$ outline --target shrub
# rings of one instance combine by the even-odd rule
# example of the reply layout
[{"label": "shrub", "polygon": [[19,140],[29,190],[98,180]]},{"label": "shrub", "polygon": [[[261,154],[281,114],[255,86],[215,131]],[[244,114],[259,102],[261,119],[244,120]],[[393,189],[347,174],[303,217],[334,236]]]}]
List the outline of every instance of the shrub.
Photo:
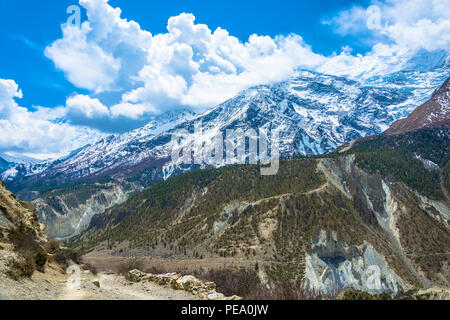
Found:
[{"label": "shrub", "polygon": [[22,224],[21,224],[10,232],[10,239],[19,255],[24,258],[24,263],[17,262],[13,267],[13,269],[17,269],[17,273],[12,278],[20,278],[21,276],[31,277],[36,269],[41,272],[45,272],[45,266],[48,259],[47,253],[37,240],[34,231],[30,229]]},{"label": "shrub", "polygon": [[52,254],[56,253],[56,251],[60,249],[60,241],[56,239],[52,238],[46,243],[45,247],[46,251],[50,254]]},{"label": "shrub", "polygon": [[249,300],[321,300],[325,298],[320,292],[309,288],[301,282],[291,282],[275,283],[269,288],[262,284],[255,269],[235,268],[237,269],[231,269],[211,270],[207,272],[197,272],[196,274],[201,280],[215,282],[217,287],[217,291],[229,296],[233,295],[237,295]]},{"label": "shrub", "polygon": [[70,261],[71,261],[77,264],[82,264],[81,257],[79,253],[79,252],[72,249],[66,248],[60,248],[55,252],[54,257],[55,262],[62,266],[65,271],[69,265]]},{"label": "shrub", "polygon": [[14,259],[10,266],[8,271],[8,275],[15,280],[19,280],[25,277],[31,277],[36,269],[36,265],[34,260],[34,256],[29,252],[24,252],[20,255],[18,259]]},{"label": "shrub", "polygon": [[143,260],[137,258],[133,258],[118,264],[116,272],[119,274],[125,276],[127,275],[129,271],[137,269],[143,271],[145,265],[143,261]]},{"label": "shrub", "polygon": [[149,269],[148,269],[144,271],[146,272],[154,274],[164,274],[169,273],[168,269],[164,268],[166,267],[158,266],[153,266]]},{"label": "shrub", "polygon": [[250,297],[260,284],[259,278],[257,274],[254,270],[242,268],[238,268],[234,269],[227,269],[211,270],[205,273],[197,273],[197,276],[201,279],[207,281],[211,281],[215,283],[218,291],[228,296],[237,295],[246,298]]},{"label": "shrub", "polygon": [[392,298],[389,294],[385,293],[384,292],[378,295],[370,294],[370,293],[359,290],[348,290],[343,294],[342,299],[345,300],[392,300]]},{"label": "shrub", "polygon": [[86,263],[82,265],[82,269],[85,270],[86,270],[90,271],[93,275],[97,275],[98,273],[98,272],[97,268],[93,265],[89,263]]},{"label": "shrub", "polygon": [[249,297],[249,299],[256,300],[319,300],[323,300],[325,297],[318,291],[310,288],[302,282],[298,281],[296,282],[287,282],[276,284],[269,288],[263,285],[259,285],[255,290]]},{"label": "shrub", "polygon": [[36,264],[36,269],[41,272],[44,272],[45,270],[45,266],[48,259],[47,253],[46,252],[43,248],[39,246],[37,249],[37,251],[35,254],[34,260]]},{"label": "shrub", "polygon": [[36,246],[37,242],[36,241],[36,237],[33,231],[24,225],[20,223],[19,227],[12,229],[10,233],[9,237],[16,250],[20,252],[21,251],[25,251],[35,246]]}]

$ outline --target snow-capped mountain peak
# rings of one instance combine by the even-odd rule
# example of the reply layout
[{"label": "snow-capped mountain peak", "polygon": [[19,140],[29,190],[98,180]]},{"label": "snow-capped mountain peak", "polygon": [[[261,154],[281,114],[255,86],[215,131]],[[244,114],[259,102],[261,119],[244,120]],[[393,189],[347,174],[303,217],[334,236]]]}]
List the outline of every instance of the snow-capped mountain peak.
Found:
[{"label": "snow-capped mountain peak", "polygon": [[[262,129],[269,131],[274,130],[278,133],[279,143],[279,150],[281,157],[290,157],[319,154],[335,150],[338,146],[355,139],[382,133],[396,120],[406,117],[415,108],[430,98],[434,90],[443,83],[450,73],[448,68],[441,68],[429,72],[405,71],[390,74],[383,77],[372,77],[364,82],[360,82],[346,78],[298,69],[288,81],[266,85],[260,85],[247,89],[231,99],[200,115],[195,115],[187,110],[175,111],[157,116],[144,127],[122,134],[109,136],[76,152],[70,156],[53,162],[30,166],[20,165],[1,176],[12,184],[31,187],[37,181],[44,181],[50,185],[70,182],[76,180],[105,176],[125,178],[138,175],[145,176],[145,185],[197,167],[207,167],[212,164],[200,163],[186,165],[172,159],[172,152],[177,146],[172,138],[175,131],[182,130],[187,133],[184,139],[185,143],[194,145],[193,153],[203,155],[201,148],[210,147],[218,134],[225,137],[227,130],[241,129],[245,132]],[[221,166],[228,163],[224,159],[215,161],[214,166]],[[201,133],[195,129],[201,125]]]},{"label": "snow-capped mountain peak", "polygon": [[196,114],[188,110],[184,109],[183,110],[173,111],[154,116],[145,126],[123,134],[110,135],[94,143],[73,151],[68,155],[52,162],[51,160],[32,163],[21,163],[17,162],[17,165],[2,173],[0,177],[5,180],[21,180],[34,175],[40,174],[47,170],[58,170],[70,168],[69,171],[81,171],[71,178],[75,179],[95,173],[98,169],[109,165],[128,154],[134,151],[127,148],[134,142],[148,140],[164,131],[168,130],[192,117]]}]

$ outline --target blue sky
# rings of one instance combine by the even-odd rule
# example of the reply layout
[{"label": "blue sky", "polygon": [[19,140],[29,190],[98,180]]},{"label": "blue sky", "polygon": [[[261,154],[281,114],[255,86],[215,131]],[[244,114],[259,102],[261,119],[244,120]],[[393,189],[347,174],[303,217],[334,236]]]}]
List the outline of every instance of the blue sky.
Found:
[{"label": "blue sky", "polygon": [[[168,1],[112,0],[110,5],[122,8],[123,16],[139,23],[142,29],[148,30],[154,34],[166,32],[168,18],[183,12],[189,12],[195,15],[198,23],[206,24],[213,30],[221,26],[242,41],[246,41],[251,34],[268,35],[272,37],[281,34],[295,33],[301,35],[314,51],[327,55],[339,51],[343,45],[349,45],[356,51],[365,53],[371,47],[354,36],[337,36],[329,26],[321,24],[321,19],[340,10],[348,8],[355,4],[367,4],[368,1],[350,0],[334,0],[298,1],[300,0],[220,1],[197,0],[191,1],[180,0]],[[0,78],[15,79],[24,93],[22,100],[24,106],[40,105],[50,107],[64,104],[66,97],[73,92],[87,93],[86,91],[75,87],[65,79],[63,72],[55,68],[52,61],[44,56],[45,47],[61,36],[61,26],[67,19],[66,9],[70,5],[78,3],[74,0],[45,0],[41,1],[21,0],[10,1],[0,0],[0,41],[2,48],[1,59],[9,63],[2,63],[0,70]],[[86,20],[86,11],[82,8],[82,21]]]},{"label": "blue sky", "polygon": [[[60,156],[110,133],[120,133],[142,126],[157,114],[182,108],[202,112],[254,85],[286,80],[299,68],[364,81],[371,77],[414,67],[418,52],[430,54],[429,64],[450,51],[450,0],[346,0],[212,1],[68,0],[0,0],[0,151],[46,158]],[[71,4],[81,7],[81,26],[65,24],[69,16],[66,11]]]}]

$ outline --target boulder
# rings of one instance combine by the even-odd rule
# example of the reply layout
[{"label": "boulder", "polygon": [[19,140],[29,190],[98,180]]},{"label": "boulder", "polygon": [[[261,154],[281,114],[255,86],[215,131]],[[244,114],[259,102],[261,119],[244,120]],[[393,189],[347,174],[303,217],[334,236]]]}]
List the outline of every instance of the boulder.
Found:
[{"label": "boulder", "polygon": [[216,284],[213,282],[204,282],[191,275],[187,275],[183,276],[177,273],[170,273],[157,275],[145,273],[139,270],[132,270],[127,274],[126,279],[135,283],[143,281],[150,281],[162,286],[168,286],[176,290],[183,290],[191,293],[205,300],[242,300],[242,298],[238,296],[227,297],[223,294],[216,291]]},{"label": "boulder", "polygon": [[129,271],[126,277],[127,280],[135,283],[140,282],[146,278],[148,278],[148,275],[140,270],[135,269],[130,271]]},{"label": "boulder", "polygon": [[199,280],[193,276],[189,275],[181,277],[174,282],[174,289],[181,290],[185,290],[191,292],[195,289],[197,289],[200,287],[202,287],[203,283]]},{"label": "boulder", "polygon": [[206,290],[215,290],[216,288],[216,284],[213,282],[205,282],[204,285]]},{"label": "boulder", "polygon": [[226,297],[222,300],[233,300],[231,301],[236,300],[243,300],[243,298],[239,296],[235,295],[228,297]]},{"label": "boulder", "polygon": [[177,280],[181,278],[182,276],[181,274],[175,273],[171,273],[163,275],[165,279],[167,285],[173,287]]},{"label": "boulder", "polygon": [[219,293],[214,290],[211,290],[206,296],[207,300],[223,300],[225,299],[225,295],[221,293]]}]

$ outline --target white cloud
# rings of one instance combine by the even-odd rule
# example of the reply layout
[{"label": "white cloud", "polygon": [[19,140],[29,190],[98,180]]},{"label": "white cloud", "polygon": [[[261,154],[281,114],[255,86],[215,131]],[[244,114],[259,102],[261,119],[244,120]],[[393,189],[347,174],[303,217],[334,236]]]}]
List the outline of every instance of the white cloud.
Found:
[{"label": "white cloud", "polygon": [[[116,132],[132,127],[132,121],[141,123],[152,114],[182,107],[189,107],[197,111],[202,111],[228,99],[250,86],[284,80],[288,78],[296,68],[304,68],[332,74],[362,79],[375,75],[440,63],[448,53],[449,45],[449,6],[442,4],[450,0],[391,0],[372,2],[380,7],[380,27],[369,30],[367,8],[355,6],[321,22],[331,25],[338,34],[365,35],[374,43],[372,50],[364,55],[354,55],[350,47],[343,47],[342,53],[328,57],[314,53],[299,35],[278,36],[273,38],[254,34],[245,42],[229,34],[227,30],[219,28],[213,31],[206,25],[196,23],[194,14],[183,13],[168,20],[167,32],[154,35],[142,29],[138,23],[121,18],[121,9],[111,7],[107,0],[80,0],[80,4],[86,9],[88,20],[83,23],[81,29],[63,25],[63,36],[45,49],[46,54],[74,85],[91,91],[89,95],[78,95],[68,98],[63,112],[70,123]],[[427,60],[413,59],[419,50],[431,50],[436,52],[425,54]],[[103,100],[110,93],[117,98]],[[106,106],[104,100],[109,102]]]},{"label": "white cloud", "polygon": [[146,125],[146,120],[154,115],[158,111],[150,104],[123,102],[109,106],[102,103],[99,99],[88,96],[90,95],[77,94],[67,98],[65,106],[52,109],[40,107],[39,106],[34,114],[38,115],[43,115],[49,119],[56,120],[61,119],[65,119],[68,124],[81,127],[94,128],[103,132],[115,133],[128,131],[134,129],[138,126]]},{"label": "white cloud", "polygon": [[194,15],[184,13],[168,19],[167,32],[153,36],[149,32],[142,30],[136,22],[121,18],[121,10],[110,6],[107,0],[80,0],[80,4],[86,9],[88,21],[84,22],[81,29],[63,25],[63,37],[46,48],[46,55],[54,61],[55,65],[66,73],[68,80],[78,87],[88,89],[93,93],[118,90],[123,93],[121,101],[110,107],[110,115],[128,116],[132,118],[151,112],[159,112],[174,108],[189,107],[199,110],[203,110],[232,97],[240,91],[253,85],[286,79],[299,66],[312,68],[323,62],[325,58],[313,52],[299,35],[280,36],[273,39],[266,36],[252,35],[245,44],[222,28],[212,31],[206,25],[196,24]]},{"label": "white cloud", "polygon": [[446,0],[391,0],[380,4],[382,24],[384,26],[381,31],[394,41],[398,45],[412,49],[425,49],[430,51],[442,49],[449,50],[450,46],[450,1]]},{"label": "white cloud", "polygon": [[[22,98],[22,93],[19,89],[17,84],[12,80],[0,79],[0,129],[1,127],[1,119],[5,119],[11,117],[12,114],[12,110],[16,109],[20,110],[17,104],[14,100],[14,98]],[[1,137],[2,135],[4,140],[7,136],[4,136],[2,131]]]},{"label": "white cloud", "polygon": [[[290,76],[294,69],[301,67],[327,73],[362,78],[405,67],[415,51],[420,49],[435,50],[449,47],[449,9],[441,1],[411,0],[392,0],[374,3],[380,6],[380,29],[368,30],[366,8],[357,5],[322,22],[334,27],[338,34],[374,33],[374,40],[382,37],[389,39],[388,43],[381,42],[374,45],[373,50],[364,56],[351,54],[351,48],[346,48],[337,56],[327,57],[317,54],[298,35],[280,36],[273,38],[266,36],[252,35],[244,43],[220,27],[213,31],[203,24],[195,24],[195,15],[183,13],[168,20],[167,32],[155,35],[141,29],[138,23],[121,18],[121,10],[110,6],[107,0],[80,0],[80,4],[86,9],[88,21],[84,22],[81,29],[63,25],[63,36],[46,49],[47,56],[54,61],[56,66],[65,71],[69,80],[76,86],[89,89],[93,93],[107,91],[120,91],[122,98],[109,107],[98,108],[100,119],[108,114],[111,120],[118,116],[136,119],[154,112],[160,112],[175,108],[188,107],[202,111],[232,97],[242,90],[254,85],[284,80]],[[92,119],[94,115],[85,113],[81,113]]]},{"label": "white cloud", "polygon": [[302,67],[314,68],[326,59],[320,55],[313,53],[310,47],[304,43],[303,39],[299,35],[279,36],[274,39],[266,36],[251,35],[247,42],[243,43],[223,29],[219,28],[213,32],[205,25],[195,23],[195,17],[191,14],[183,14],[170,18],[168,24],[168,33],[157,35],[153,38],[152,46],[149,51],[147,66],[143,67],[137,78],[145,85],[124,95],[124,99],[136,102],[150,101],[158,108],[176,107],[180,105],[187,106],[203,110],[234,96],[240,91],[254,85],[284,80],[290,76],[295,68]]},{"label": "white cloud", "polygon": [[124,102],[126,103],[121,103],[114,105],[110,108],[111,116],[114,118],[121,117],[125,117],[134,120],[138,120],[142,118],[146,114],[153,114],[157,112],[151,104],[135,104]]},{"label": "white cloud", "polygon": [[360,6],[355,6],[349,9],[341,11],[331,18],[327,18],[322,20],[322,24],[329,25],[334,28],[334,32],[340,35],[355,35],[367,31],[367,21],[368,17],[366,9]]},{"label": "white cloud", "polygon": [[[396,44],[402,47],[414,50],[417,49],[424,49],[430,51],[443,49],[447,51],[450,47],[450,4],[449,0],[387,0],[385,1],[372,1],[372,5],[367,8],[359,6],[355,6],[347,10],[343,10],[330,19],[324,19],[322,22],[333,26],[336,33],[343,35],[364,33],[370,32],[375,36],[384,36],[391,40],[392,44]],[[371,20],[380,24],[376,27],[370,28],[367,22]],[[369,10],[374,7],[378,10]],[[375,18],[378,13],[379,17]]]},{"label": "white cloud", "polygon": [[66,73],[67,79],[77,87],[91,90],[99,92],[109,89],[114,82],[119,72],[121,64],[120,59],[114,58],[110,53],[106,53],[99,45],[86,39],[86,35],[91,29],[88,23],[84,23],[81,29],[71,26],[67,26],[63,27],[63,39],[57,40],[49,47],[45,48],[45,55],[49,58],[54,61],[56,67],[62,70]]},{"label": "white cloud", "polygon": [[114,105],[109,108],[98,100],[87,95],[78,94],[70,97],[66,100],[66,107],[64,116],[72,120],[76,117],[86,120],[109,120],[112,118],[123,117],[127,117],[135,120],[147,113],[154,113],[155,111],[151,105],[135,104],[129,103],[127,102]]},{"label": "white cloud", "polygon": [[109,116],[109,109],[104,105],[97,99],[94,99],[86,95],[74,95],[76,96],[69,97],[66,102],[67,113],[72,113],[76,115],[85,117],[89,119],[97,118],[101,118]]},{"label": "white cloud", "polygon": [[62,36],[45,49],[45,53],[76,87],[90,90],[89,95],[76,94],[67,98],[65,106],[55,108],[35,107],[34,112],[19,106],[14,100],[23,96],[14,80],[0,80],[0,150],[45,154],[63,154],[84,144],[99,133],[95,128],[103,132],[120,132],[142,125],[152,114],[182,107],[190,107],[198,111],[202,111],[230,98],[250,86],[284,80],[288,78],[297,67],[360,79],[410,68],[415,70],[439,63],[448,55],[450,44],[450,0],[397,0],[373,1],[380,9],[380,25],[376,28],[367,28],[367,7],[356,6],[321,21],[333,28],[337,34],[358,36],[365,41],[367,37],[374,48],[365,55],[354,55],[350,47],[343,47],[342,52],[329,57],[314,53],[299,35],[277,36],[273,38],[254,34],[244,43],[220,27],[213,31],[206,25],[195,23],[195,15],[184,13],[168,19],[167,32],[154,35],[142,29],[138,23],[121,18],[121,9],[111,7],[107,0],[79,0],[80,4],[86,9],[88,20],[79,28],[67,25],[62,26]]},{"label": "white cloud", "polygon": [[141,30],[137,23],[120,18],[121,12],[120,8],[115,9],[108,5],[108,0],[80,0],[80,4],[87,9],[88,21],[84,22],[80,28],[66,24],[62,25],[63,37],[57,40],[45,49],[45,55],[54,62],[56,67],[64,71],[68,80],[78,87],[97,92],[109,91],[126,86],[130,76],[140,68],[140,61],[145,58],[145,54],[151,43],[151,33]]},{"label": "white cloud", "polygon": [[356,6],[338,13],[334,17],[322,20],[323,24],[331,25],[336,33],[342,35],[352,35],[370,39],[374,44],[372,50],[364,55],[352,55],[345,51],[335,57],[331,57],[328,61],[317,69],[320,72],[353,77],[359,79],[408,69],[423,70],[437,66],[444,62],[450,51],[450,0],[387,0],[385,1],[373,1],[371,6],[367,8]]},{"label": "white cloud", "polygon": [[20,91],[16,82],[12,80],[0,79],[0,151],[11,151],[46,157],[49,155],[62,155],[82,146],[96,138],[101,137],[100,133],[90,129],[72,126],[68,124],[54,122],[55,117],[65,114],[63,108],[50,109],[39,107],[35,112],[31,112],[27,109],[18,105],[14,98],[22,98],[22,92]]}]

